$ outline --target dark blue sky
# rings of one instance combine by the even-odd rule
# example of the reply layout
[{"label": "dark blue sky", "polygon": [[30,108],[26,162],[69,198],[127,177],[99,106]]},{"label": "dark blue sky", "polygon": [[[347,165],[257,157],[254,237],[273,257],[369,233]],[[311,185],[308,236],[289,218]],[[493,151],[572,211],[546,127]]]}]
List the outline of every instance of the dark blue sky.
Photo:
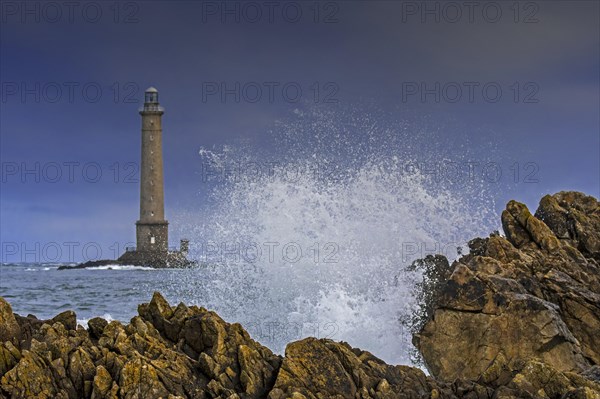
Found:
[{"label": "dark blue sky", "polygon": [[[156,86],[166,112],[163,120],[167,218],[178,221],[186,211],[204,211],[208,186],[197,177],[201,166],[199,148],[244,143],[276,153],[269,131],[275,123],[303,107],[333,110],[381,110],[381,118],[401,120],[407,116],[426,122],[433,141],[448,143],[447,157],[460,157],[462,145],[469,145],[469,160],[496,160],[508,181],[511,165],[536,164],[535,183],[524,183],[523,170],[516,182],[497,192],[498,211],[509,198],[521,199],[534,209],[541,195],[562,190],[581,190],[598,197],[600,180],[599,85],[600,14],[598,1],[480,2],[471,10],[462,3],[381,1],[287,2],[236,2],[184,1],[82,2],[71,10],[62,3],[2,1],[0,46],[2,183],[1,188],[1,239],[4,243],[26,243],[28,249],[51,242],[101,242],[107,257],[110,243],[134,240],[134,223],[138,216],[138,184],[127,179],[131,164],[139,163],[140,119],[137,112],[145,87]],[[230,93],[221,100],[221,87],[232,89],[240,82],[240,102]],[[171,234],[173,246],[182,233],[172,223]],[[302,93],[297,104],[291,100],[300,86]],[[423,87],[434,91],[421,98]],[[58,165],[63,176],[53,179]],[[99,165],[102,176],[93,183]],[[269,87],[273,87],[273,102],[269,97]],[[263,16],[253,22],[257,11]],[[389,119],[375,122],[385,126]],[[256,98],[256,86],[263,94]],[[495,100],[498,88],[503,96]]]}]

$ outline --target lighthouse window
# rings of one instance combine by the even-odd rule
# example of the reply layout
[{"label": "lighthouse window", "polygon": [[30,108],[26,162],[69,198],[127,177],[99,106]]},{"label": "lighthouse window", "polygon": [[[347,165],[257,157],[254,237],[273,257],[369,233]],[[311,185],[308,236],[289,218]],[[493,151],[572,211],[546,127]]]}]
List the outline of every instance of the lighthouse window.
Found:
[{"label": "lighthouse window", "polygon": [[150,242],[151,244],[155,244],[155,237],[150,237]]}]

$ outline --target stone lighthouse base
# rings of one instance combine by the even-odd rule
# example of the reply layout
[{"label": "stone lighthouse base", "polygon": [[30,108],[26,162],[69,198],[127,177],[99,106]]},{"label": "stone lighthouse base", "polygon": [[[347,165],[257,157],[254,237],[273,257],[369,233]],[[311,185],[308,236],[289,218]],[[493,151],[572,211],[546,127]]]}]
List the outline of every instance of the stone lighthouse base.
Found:
[{"label": "stone lighthouse base", "polygon": [[187,253],[180,251],[144,251],[132,250],[126,252],[116,260],[122,264],[138,266],[147,266],[157,268],[181,268],[193,266],[196,263],[187,259]]}]

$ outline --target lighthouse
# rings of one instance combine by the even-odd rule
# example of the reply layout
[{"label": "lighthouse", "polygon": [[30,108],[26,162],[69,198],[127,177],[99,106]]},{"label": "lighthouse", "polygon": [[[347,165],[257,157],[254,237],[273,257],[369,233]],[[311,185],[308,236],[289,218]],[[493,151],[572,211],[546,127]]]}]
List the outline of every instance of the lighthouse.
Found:
[{"label": "lighthouse", "polygon": [[165,219],[164,212],[164,188],[162,142],[162,116],[164,112],[158,101],[158,92],[156,88],[151,87],[146,90],[143,108],[139,112],[141,116],[141,139],[140,216],[136,224],[136,242],[138,251],[168,252],[168,223]]},{"label": "lighthouse", "polygon": [[185,239],[180,239],[180,249],[169,249],[168,222],[165,218],[164,203],[164,185],[162,139],[162,116],[165,110],[159,105],[157,88],[150,87],[145,91],[143,107],[139,111],[141,118],[140,208],[139,218],[136,223],[136,247],[127,247],[124,253],[116,260],[108,259],[92,260],[73,266],[61,265],[58,270],[89,268],[102,266],[121,265],[147,266],[157,268],[177,268],[195,266],[198,262],[188,260],[189,241]]},{"label": "lighthouse", "polygon": [[140,209],[139,218],[136,223],[136,247],[128,247],[126,251],[117,261],[122,264],[139,265],[162,268],[167,267],[184,267],[197,264],[187,259],[189,240],[182,239],[180,243],[180,250],[169,250],[168,222],[165,218],[164,203],[164,184],[162,138],[162,117],[165,110],[159,105],[158,89],[149,86],[144,95],[144,105],[139,111],[141,119]]}]

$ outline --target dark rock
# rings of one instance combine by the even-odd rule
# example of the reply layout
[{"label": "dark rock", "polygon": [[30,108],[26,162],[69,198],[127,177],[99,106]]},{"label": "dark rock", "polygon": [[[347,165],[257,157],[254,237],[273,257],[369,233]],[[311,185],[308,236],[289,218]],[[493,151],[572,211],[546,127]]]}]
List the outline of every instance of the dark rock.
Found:
[{"label": "dark rock", "polygon": [[75,312],[71,311],[65,311],[56,316],[51,320],[54,322],[59,322],[64,325],[64,327],[68,330],[76,330],[77,326],[77,321]]},{"label": "dark rock", "polygon": [[471,255],[478,256],[483,256],[485,253],[488,241],[488,239],[479,238],[475,238],[475,239],[470,240],[468,244],[470,252]]},{"label": "dark rock", "polygon": [[0,378],[8,371],[12,369],[21,359],[21,354],[19,350],[13,345],[11,341],[6,341],[0,344]]},{"label": "dark rock", "polygon": [[[585,370],[600,363],[600,271],[597,260],[600,238],[600,208],[597,199],[578,193],[561,192],[553,196],[544,196],[535,215],[531,215],[526,206],[511,200],[502,214],[502,224],[507,238],[498,235],[471,241],[471,253],[454,262],[452,274],[445,283],[437,286],[437,294],[428,294],[437,301],[430,305],[435,313],[414,337],[414,342],[421,352],[428,368],[434,376],[449,381],[459,379],[476,380],[497,388],[496,397],[561,397],[568,394],[573,397],[598,391],[593,370],[585,374]],[[588,390],[576,391],[583,386]]]},{"label": "dark rock", "polygon": [[594,365],[584,372],[582,374],[584,377],[593,381],[600,384],[600,365]]},{"label": "dark rock", "polygon": [[95,317],[95,318],[90,319],[87,324],[88,324],[88,328],[90,335],[90,337],[97,339],[101,337],[105,327],[109,324],[108,323],[105,319],[99,317]]},{"label": "dark rock", "polygon": [[14,343],[18,342],[20,338],[20,328],[14,315],[12,309],[10,305],[4,298],[0,297],[0,342],[10,341]]},{"label": "dark rock", "polygon": [[57,270],[61,271],[62,270],[73,270],[91,268],[103,266],[118,265],[122,264],[119,261],[107,259],[101,260],[93,260],[78,264],[73,266],[67,265],[58,266]]}]

